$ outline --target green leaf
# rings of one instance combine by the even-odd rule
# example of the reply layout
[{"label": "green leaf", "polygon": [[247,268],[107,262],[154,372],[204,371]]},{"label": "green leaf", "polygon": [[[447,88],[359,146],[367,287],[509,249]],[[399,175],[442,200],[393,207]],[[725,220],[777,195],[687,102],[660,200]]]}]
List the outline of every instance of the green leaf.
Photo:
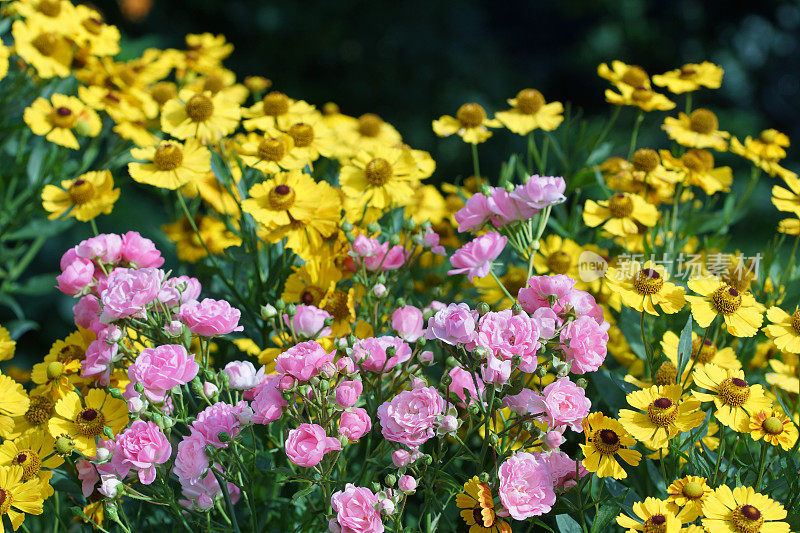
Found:
[{"label": "green leaf", "polygon": [[300,490],[293,495],[293,500],[297,501],[296,500],[304,498],[304,497],[313,492],[316,487],[317,486],[312,484],[305,488]]},{"label": "green leaf", "polygon": [[4,240],[20,240],[33,239],[39,237],[49,237],[60,233],[64,231],[75,223],[75,219],[65,219],[49,220],[41,218],[29,222],[21,229],[4,236]]},{"label": "green leaf", "polygon": [[591,533],[599,533],[604,532],[609,525],[616,517],[619,514],[620,508],[616,503],[610,503],[612,504],[602,506],[596,515],[591,528]]},{"label": "green leaf", "polygon": [[55,273],[38,275],[28,278],[14,288],[13,293],[22,295],[33,296],[45,294],[53,290],[56,286]]},{"label": "green leaf", "polygon": [[44,160],[46,153],[45,143],[43,138],[37,137],[33,144],[33,148],[29,157],[26,169],[27,175],[30,183],[36,183],[41,177],[41,173]]},{"label": "green leaf", "polygon": [[589,155],[585,163],[587,167],[593,166],[598,164],[605,160],[610,155],[613,145],[610,141],[606,141],[601,144],[594,149]]},{"label": "green leaf", "polygon": [[678,347],[678,366],[677,377],[678,383],[680,383],[690,358],[692,351],[692,329],[693,325],[691,313],[690,314],[680,336]]},{"label": "green leaf", "polygon": [[555,519],[558,529],[560,533],[581,533],[582,531],[581,526],[570,516],[566,514],[556,515]]}]

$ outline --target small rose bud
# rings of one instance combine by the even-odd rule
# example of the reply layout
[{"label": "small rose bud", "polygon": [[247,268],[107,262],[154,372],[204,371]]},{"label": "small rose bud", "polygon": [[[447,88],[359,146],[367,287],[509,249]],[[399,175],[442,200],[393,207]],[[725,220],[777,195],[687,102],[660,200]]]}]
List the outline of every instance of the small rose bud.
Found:
[{"label": "small rose bud", "polygon": [[103,435],[107,437],[109,439],[113,439],[114,435],[114,433],[112,429],[108,426],[103,426]]},{"label": "small rose bud", "polygon": [[340,225],[341,229],[346,232],[348,231],[352,231],[353,227],[352,223],[347,220],[344,220]]},{"label": "small rose bud", "polygon": [[211,382],[204,382],[202,388],[204,395],[210,399],[216,398],[219,392],[219,388],[215,384]]},{"label": "small rose bud", "polygon": [[382,298],[386,295],[388,291],[386,287],[383,283],[378,283],[373,287],[372,291],[374,295],[378,298]]},{"label": "small rose bud", "polygon": [[409,218],[404,220],[404,227],[406,231],[412,231],[416,228],[416,224],[412,218]]},{"label": "small rose bud", "polygon": [[515,303],[512,307],[512,312],[514,315],[518,315],[522,313],[523,313],[523,309],[521,305],[517,303]]},{"label": "small rose bud", "polygon": [[226,431],[220,431],[217,436],[219,441],[224,443],[225,442],[229,442],[231,439],[230,434]]},{"label": "small rose bud", "polygon": [[587,380],[584,378],[578,378],[575,382],[575,384],[579,387],[583,389],[587,389],[588,384]]},{"label": "small rose bud", "polygon": [[368,224],[366,228],[368,232],[372,234],[378,233],[382,230],[379,224],[375,222],[371,222],[373,223]]},{"label": "small rose bud", "polygon": [[380,501],[379,504],[382,512],[387,515],[392,515],[395,511],[395,504],[391,499],[385,498]]},{"label": "small rose bud", "polygon": [[262,319],[266,320],[277,316],[277,310],[272,304],[268,304],[264,306],[261,306],[260,310]]},{"label": "small rose bud", "polygon": [[392,453],[392,461],[395,466],[399,468],[403,467],[409,464],[410,459],[410,455],[408,451],[404,449],[398,449]]},{"label": "small rose bud", "polygon": [[491,308],[490,307],[487,303],[482,301],[478,303],[477,308],[479,315],[482,316],[490,312]]},{"label": "small rose bud", "polygon": [[388,474],[385,478],[385,483],[388,487],[392,487],[397,481],[397,477],[392,474]]},{"label": "small rose bud", "polygon": [[109,387],[108,392],[113,398],[118,399],[124,399],[124,397],[119,389],[115,387]]},{"label": "small rose bud", "polygon": [[407,475],[402,475],[398,483],[398,486],[401,491],[407,494],[411,494],[415,492],[417,487],[417,482],[415,478],[411,476]]},{"label": "small rose bud", "polygon": [[418,356],[419,361],[424,365],[429,365],[433,363],[434,359],[434,354],[432,350],[426,350],[419,353]]},{"label": "small rose bud", "polygon": [[281,299],[280,299],[275,302],[275,307],[279,312],[284,310],[286,307],[286,303]]},{"label": "small rose bud", "polygon": [[392,246],[395,246],[399,244],[400,240],[399,236],[397,234],[393,234],[390,238],[389,240],[389,244]]}]

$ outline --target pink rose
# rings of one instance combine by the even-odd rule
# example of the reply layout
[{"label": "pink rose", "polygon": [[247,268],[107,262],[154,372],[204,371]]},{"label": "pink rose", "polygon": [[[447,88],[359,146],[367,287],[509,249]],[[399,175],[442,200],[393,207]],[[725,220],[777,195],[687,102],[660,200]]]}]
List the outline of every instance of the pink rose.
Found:
[{"label": "pink rose", "polygon": [[530,517],[542,515],[550,511],[556,499],[548,463],[540,457],[526,452],[517,452],[501,464],[498,472],[499,480],[499,494],[501,502],[512,518],[516,520],[524,520]]},{"label": "pink rose", "polygon": [[440,236],[431,228],[429,227],[425,229],[425,233],[423,234],[422,239],[423,246],[430,249],[433,254],[440,255],[446,255],[446,251],[444,247],[439,244],[440,240]]},{"label": "pink rose", "polygon": [[284,315],[283,319],[286,325],[291,327],[295,333],[301,337],[307,338],[328,337],[331,333],[331,328],[325,326],[325,320],[331,318],[332,320],[332,315],[326,311],[310,305],[296,305],[296,314],[290,319],[288,315]]},{"label": "pink rose", "polygon": [[164,259],[151,240],[143,237],[138,232],[132,231],[128,231],[122,238],[122,244],[121,253],[122,257],[132,268],[159,267],[164,263]]},{"label": "pink rose", "polygon": [[450,261],[455,268],[448,271],[448,275],[452,275],[466,273],[471,282],[476,277],[484,277],[488,275],[491,269],[491,264],[502,252],[508,239],[496,232],[489,232],[465,244],[452,255]]},{"label": "pink rose", "polygon": [[398,482],[398,486],[401,491],[407,494],[410,494],[416,491],[417,486],[417,482],[415,478],[408,475],[404,475],[400,477]]},{"label": "pink rose", "polygon": [[167,438],[157,425],[152,422],[137,420],[117,437],[115,451],[113,457],[114,466],[121,477],[125,477],[131,469],[137,469],[140,482],[146,485],[151,484],[156,478],[156,464],[162,464],[168,461],[173,450]]},{"label": "pink rose", "polygon": [[359,264],[363,263],[366,269],[371,272],[396,270],[402,266],[407,260],[409,256],[408,252],[401,245],[396,245],[389,249],[389,243],[381,243],[375,239],[369,238],[363,235],[358,235],[353,244],[353,250],[358,257],[356,261]]},{"label": "pink rose", "polygon": [[190,427],[190,435],[183,437],[182,441],[178,444],[173,471],[176,475],[182,485],[192,484],[198,482],[208,470],[209,466],[209,459],[206,453],[205,448],[207,443],[205,438],[201,433]]},{"label": "pink rose", "polygon": [[448,388],[449,391],[455,394],[461,401],[460,405],[463,407],[468,403],[474,403],[482,398],[485,387],[482,379],[477,375],[473,375],[468,371],[460,367],[454,367],[449,371],[449,376],[452,380]]},{"label": "pink rose", "polygon": [[276,361],[276,371],[281,374],[287,374],[292,376],[301,381],[307,381],[318,374],[327,363],[332,363],[335,352],[326,353],[320,344],[315,341],[307,341],[295,345],[279,355]]},{"label": "pink rose", "polygon": [[68,295],[77,295],[83,292],[92,283],[95,267],[91,261],[84,259],[77,258],[71,263],[70,263],[56,279],[60,291]]},{"label": "pink rose", "polygon": [[524,414],[528,413],[536,415],[541,415],[544,411],[540,402],[540,393],[527,388],[523,388],[520,392],[514,395],[508,395],[503,398],[501,406],[507,408],[518,414]]},{"label": "pink rose", "polygon": [[566,361],[571,361],[571,372],[578,374],[596,371],[602,364],[607,354],[607,345],[609,338],[607,331],[590,316],[581,316],[575,320],[567,323],[561,331],[560,336],[560,341]]},{"label": "pink rose", "polygon": [[533,217],[538,210],[531,207],[524,202],[518,201],[512,196],[502,187],[492,187],[491,196],[488,201],[488,205],[490,209],[496,216],[493,220],[494,225],[498,227],[519,221],[527,220]]},{"label": "pink rose", "polygon": [[246,390],[254,388],[259,384],[264,373],[263,366],[258,372],[250,361],[233,361],[226,364],[223,370],[228,376],[229,387],[233,390]]},{"label": "pink rose", "polygon": [[72,309],[76,326],[93,331],[96,333],[105,328],[105,325],[101,323],[100,319],[101,313],[101,307],[98,299],[95,295],[89,294],[81,297]]},{"label": "pink rose", "polygon": [[99,332],[97,340],[91,342],[87,348],[85,353],[85,357],[81,364],[82,371],[80,376],[97,381],[98,385],[105,386],[109,384],[110,377],[112,369],[112,363],[117,359],[118,349],[118,344],[108,342],[108,330],[104,329]]},{"label": "pink rose", "polygon": [[545,421],[549,427],[566,426],[577,432],[582,431],[581,422],[588,414],[591,407],[591,401],[587,398],[583,389],[565,377],[557,380],[545,387],[538,403],[538,411],[545,413]]},{"label": "pink rose", "polygon": [[271,375],[266,377],[260,390],[251,404],[254,414],[252,421],[257,424],[268,424],[280,418],[282,414],[282,408],[288,404],[277,387],[278,383],[282,378],[277,375]]},{"label": "pink rose", "polygon": [[544,436],[542,440],[542,445],[543,449],[548,450],[554,450],[560,447],[565,441],[563,436],[564,428],[562,427],[547,432]]},{"label": "pink rose", "polygon": [[113,234],[101,234],[83,241],[74,249],[77,257],[105,264],[115,264],[119,263],[122,257],[122,239],[119,235]]},{"label": "pink rose", "polygon": [[384,529],[378,507],[380,498],[367,488],[361,487],[348,483],[343,491],[336,491],[331,498],[331,505],[336,513],[336,521],[342,533],[382,533]]},{"label": "pink rose", "polygon": [[523,314],[515,315],[510,309],[498,312],[490,312],[481,317],[479,324],[479,330],[473,343],[482,346],[492,352],[492,354],[504,360],[510,360],[516,356],[520,356],[519,370],[530,373],[536,370],[537,364],[537,353],[541,345],[539,341],[539,332],[536,321]]},{"label": "pink rose", "polygon": [[393,452],[391,456],[393,464],[398,468],[404,467],[409,464],[411,457],[410,453],[405,449],[401,448]]},{"label": "pink rose", "polygon": [[429,319],[426,334],[426,339],[431,340],[436,339],[451,345],[459,343],[468,343],[473,340],[475,332],[476,320],[478,316],[477,312],[470,309],[468,305],[464,303],[458,304],[450,304],[446,308],[439,311]]},{"label": "pink rose", "polygon": [[401,392],[390,400],[379,406],[377,413],[380,420],[382,434],[387,440],[404,444],[408,446],[419,446],[435,435],[435,428],[436,416],[443,414],[444,406],[444,400],[435,387],[421,387]]},{"label": "pink rose", "polygon": [[395,310],[391,316],[391,321],[392,327],[397,333],[399,337],[409,342],[414,342],[424,334],[423,312],[415,306],[407,305]]},{"label": "pink rose", "polygon": [[562,314],[566,311],[570,311],[577,316],[589,316],[594,319],[597,323],[607,330],[610,325],[605,322],[604,313],[602,307],[596,304],[595,298],[587,292],[579,290],[573,290],[570,294],[560,300],[555,310]]},{"label": "pink rose", "polygon": [[218,402],[206,408],[198,414],[196,420],[192,423],[192,427],[204,436],[206,444],[210,444],[218,448],[228,447],[229,443],[219,437],[224,433],[231,439],[236,438],[241,431],[242,424],[249,423],[252,418],[252,410],[246,401],[241,401],[234,405],[223,402]]},{"label": "pink rose", "polygon": [[567,297],[572,291],[576,282],[568,276],[564,275],[554,275],[552,276],[534,276],[529,279],[527,283],[527,287],[520,289],[518,296],[518,300],[520,304],[527,313],[532,313],[542,307],[550,307],[549,298],[557,300]]},{"label": "pink rose", "polygon": [[290,461],[299,466],[304,467],[312,467],[318,465],[326,453],[336,450],[341,450],[341,444],[337,438],[327,436],[324,429],[320,425],[304,423],[299,425],[297,428],[290,431],[285,443],[285,452]]},{"label": "pink rose", "polygon": [[162,345],[155,348],[145,348],[128,369],[128,375],[131,380],[142,384],[145,394],[151,402],[163,402],[169,390],[176,386],[183,385],[192,380],[198,374],[199,366],[192,354],[188,354],[185,348],[181,345]]},{"label": "pink rose", "polygon": [[363,390],[363,386],[361,381],[355,380],[350,381],[343,381],[337,386],[335,394],[337,403],[344,408],[352,407],[357,401]]},{"label": "pink rose", "polygon": [[502,386],[507,382],[510,377],[511,371],[511,360],[504,360],[495,356],[490,352],[485,364],[481,366],[481,374],[485,383],[488,383]]},{"label": "pink rose", "polygon": [[166,307],[171,309],[196,300],[199,296],[201,291],[201,284],[196,278],[185,276],[177,276],[179,277],[170,278],[164,281],[162,285],[162,289],[159,294],[159,301]]},{"label": "pink rose", "polygon": [[564,196],[565,188],[565,180],[561,177],[550,177],[533,175],[522,185],[518,185],[511,194],[512,198],[537,210],[564,202],[567,198]]},{"label": "pink rose", "polygon": [[540,456],[547,462],[553,484],[556,490],[568,490],[577,484],[576,477],[576,472],[582,479],[587,473],[586,468],[581,464],[576,465],[576,461],[572,459],[565,453],[561,451],[556,451],[549,454]]},{"label": "pink rose", "polygon": [[[362,369],[374,372],[387,372],[393,369],[398,365],[403,363],[409,360],[412,352],[410,346],[400,338],[389,336],[383,336],[381,337],[372,337],[358,341],[353,347],[353,352],[352,357],[358,364],[359,360]],[[387,352],[391,352],[393,350],[395,355],[389,356]]]},{"label": "pink rose", "polygon": [[180,310],[176,317],[186,324],[193,334],[208,337],[227,334],[236,331],[242,331],[243,327],[238,325],[241,314],[240,310],[233,308],[226,300],[215,300],[206,297],[202,302],[191,301],[181,306]]},{"label": "pink rose", "polygon": [[[208,511],[221,496],[222,492],[215,475],[210,473],[192,483],[181,483],[182,493],[185,499],[178,500],[178,503],[184,507],[202,511]],[[236,504],[240,498],[241,492],[239,488],[234,484],[230,482],[226,482],[226,488],[232,504]],[[214,463],[214,469],[224,474],[225,472],[220,463]]]},{"label": "pink rose", "polygon": [[352,408],[351,410],[342,412],[339,423],[339,434],[344,436],[353,442],[358,440],[371,430],[372,426],[372,422],[366,410],[362,408]]},{"label": "pink rose", "polygon": [[488,197],[478,192],[466,200],[465,206],[455,213],[454,217],[456,222],[459,224],[458,229],[459,232],[465,232],[481,227],[493,217],[493,213],[490,208]]},{"label": "pink rose", "polygon": [[157,299],[164,277],[164,271],[154,268],[133,269],[117,268],[108,276],[106,288],[102,292],[100,296],[103,308],[101,318],[102,322],[109,323],[115,320],[132,316],[141,317],[145,315],[145,309]]}]

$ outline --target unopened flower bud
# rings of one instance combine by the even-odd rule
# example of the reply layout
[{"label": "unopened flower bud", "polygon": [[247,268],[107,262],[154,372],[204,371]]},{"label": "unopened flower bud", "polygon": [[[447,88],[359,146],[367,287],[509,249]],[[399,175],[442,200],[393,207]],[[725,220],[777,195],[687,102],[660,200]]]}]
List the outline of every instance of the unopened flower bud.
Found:
[{"label": "unopened flower bud", "polygon": [[114,433],[112,429],[108,426],[103,426],[103,435],[107,437],[109,439],[113,439],[114,435]]},{"label": "unopened flower bud", "polygon": [[404,221],[404,228],[408,231],[412,231],[416,228],[416,224],[412,218],[409,218]]},{"label": "unopened flower bud", "polygon": [[76,121],[74,129],[77,134],[81,136],[89,136],[92,130],[91,126],[88,121],[81,119]]},{"label": "unopened flower bud", "polygon": [[385,482],[386,486],[391,487],[397,482],[397,480],[396,476],[392,474],[388,474],[385,478]]},{"label": "unopened flower bud", "polygon": [[477,308],[479,315],[482,316],[490,312],[490,306],[485,302],[482,301],[478,303]]},{"label": "unopened flower bud", "polygon": [[293,317],[297,312],[297,308],[295,304],[288,304],[286,307],[286,313],[289,317]]},{"label": "unopened flower bud", "polygon": [[372,234],[378,233],[382,230],[379,224],[375,222],[371,222],[373,223],[368,224],[366,228],[368,232]]},{"label": "unopened flower bud", "polygon": [[278,299],[275,303],[275,307],[279,312],[284,310],[286,306],[286,304],[282,299]]},{"label": "unopened flower bud", "polygon": [[473,355],[479,360],[483,360],[487,358],[489,354],[489,352],[485,347],[481,346],[476,346],[473,350]]},{"label": "unopened flower bud", "polygon": [[229,442],[231,439],[230,434],[226,431],[220,431],[217,436],[219,441],[225,443],[225,442]]},{"label": "unopened flower bud", "polygon": [[383,283],[378,283],[373,287],[372,291],[374,295],[378,298],[382,298],[386,295],[388,291],[386,287]]},{"label": "unopened flower bud", "polygon": [[450,375],[448,374],[444,374],[441,379],[441,383],[446,386],[448,386],[452,383],[452,379]]},{"label": "unopened flower bud", "polygon": [[134,385],[134,390],[140,394],[144,392],[144,388],[142,384],[140,382],[136,382]]},{"label": "unopened flower bud", "polygon": [[489,185],[484,184],[482,185],[481,186],[481,192],[484,196],[491,197],[492,195],[492,189]]},{"label": "unopened flower bud", "polygon": [[521,305],[517,303],[515,303],[512,307],[512,312],[514,315],[518,315],[522,313],[524,311]]},{"label": "unopened flower bud", "polygon": [[547,368],[543,366],[538,366],[535,372],[535,374],[539,377],[543,377],[547,375]]},{"label": "unopened flower bud", "polygon": [[109,395],[116,399],[125,399],[121,392],[119,388],[114,387],[110,387],[108,390]]},{"label": "unopened flower bud", "polygon": [[215,384],[211,382],[204,382],[202,388],[204,395],[210,399],[216,398],[219,392],[219,388]]},{"label": "unopened flower bud", "polygon": [[382,512],[387,515],[391,515],[394,514],[396,507],[393,501],[389,498],[385,498],[380,501],[379,505]]},{"label": "unopened flower bud", "polygon": [[575,382],[575,384],[579,387],[583,389],[587,389],[588,384],[587,380],[584,378],[578,378]]},{"label": "unopened flower bud", "polygon": [[344,220],[340,225],[341,229],[346,232],[348,231],[352,231],[353,227],[352,223],[347,220]]},{"label": "unopened flower bud", "polygon": [[418,354],[418,360],[424,365],[429,365],[433,363],[434,359],[434,355],[433,351],[429,350],[425,350]]},{"label": "unopened flower bud", "polygon": [[400,241],[400,239],[398,235],[397,234],[393,234],[390,238],[389,240],[389,244],[392,246],[398,245]]},{"label": "unopened flower bud", "polygon": [[62,457],[66,457],[72,454],[74,447],[74,441],[67,435],[62,434],[57,437],[55,441],[54,448],[55,452]]},{"label": "unopened flower bud", "polygon": [[268,304],[261,307],[261,315],[262,319],[266,320],[277,316],[277,310],[272,304]]},{"label": "unopened flower bud", "polygon": [[46,367],[46,375],[48,380],[53,380],[59,377],[63,374],[64,366],[61,362],[54,361],[49,363]]},{"label": "unopened flower bud", "polygon": [[504,186],[505,191],[510,193],[514,191],[515,187],[515,186],[513,183],[509,182],[507,182]]}]

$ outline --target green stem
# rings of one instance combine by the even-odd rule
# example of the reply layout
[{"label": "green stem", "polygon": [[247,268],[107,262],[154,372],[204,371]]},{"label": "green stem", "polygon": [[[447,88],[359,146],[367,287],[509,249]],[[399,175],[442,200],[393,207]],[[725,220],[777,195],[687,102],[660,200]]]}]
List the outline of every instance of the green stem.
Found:
[{"label": "green stem", "polygon": [[99,232],[96,223],[95,219],[94,218],[89,221],[93,232],[95,236],[99,235]]},{"label": "green stem", "polygon": [[227,487],[227,482],[213,466],[211,470],[217,481],[225,501],[230,516],[231,524],[235,533],[241,533],[238,524],[234,507],[233,507]]},{"label": "green stem", "polygon": [[471,144],[471,149],[473,164],[473,172],[475,177],[479,179],[481,175],[480,172],[478,153],[477,144]]},{"label": "green stem", "polygon": [[760,455],[759,464],[758,477],[754,488],[756,492],[760,491],[762,481],[765,468],[768,444],[765,438],[761,443],[761,451]]},{"label": "green stem", "polygon": [[691,113],[692,107],[692,92],[688,92],[686,96],[685,114],[688,115]]},{"label": "green stem", "polygon": [[516,298],[512,296],[500,280],[496,275],[493,270],[490,270],[490,273],[493,278],[501,289],[505,294],[512,302],[516,303]]},{"label": "green stem", "polygon": [[643,121],[644,117],[644,112],[641,110],[639,110],[636,117],[633,130],[629,148],[628,159],[630,161],[633,155],[635,150],[640,126]]}]

